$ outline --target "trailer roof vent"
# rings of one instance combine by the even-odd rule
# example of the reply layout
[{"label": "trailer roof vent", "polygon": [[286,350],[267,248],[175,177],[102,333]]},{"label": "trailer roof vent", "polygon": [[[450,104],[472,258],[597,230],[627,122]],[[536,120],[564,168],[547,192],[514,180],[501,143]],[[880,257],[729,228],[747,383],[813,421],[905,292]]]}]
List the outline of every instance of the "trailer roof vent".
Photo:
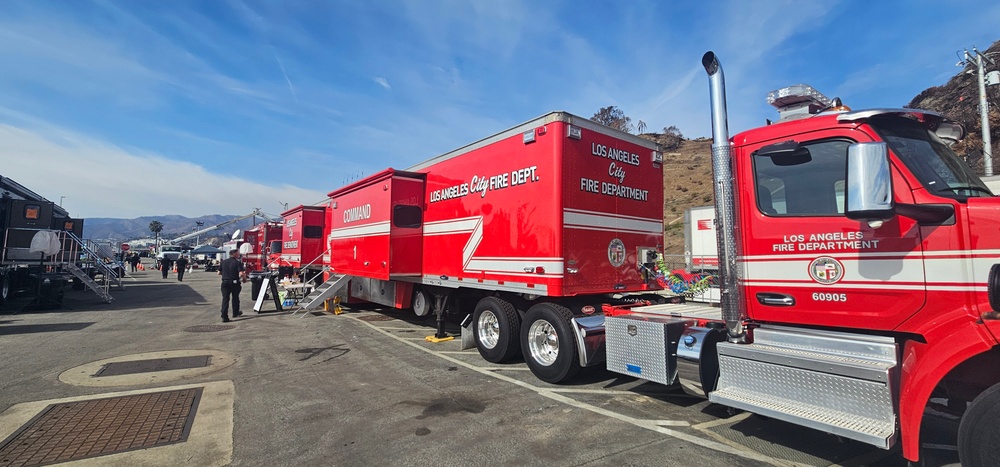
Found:
[{"label": "trailer roof vent", "polygon": [[798,84],[772,91],[765,97],[768,103],[777,109],[780,117],[779,122],[804,118],[836,105],[836,100],[829,98],[807,84]]}]

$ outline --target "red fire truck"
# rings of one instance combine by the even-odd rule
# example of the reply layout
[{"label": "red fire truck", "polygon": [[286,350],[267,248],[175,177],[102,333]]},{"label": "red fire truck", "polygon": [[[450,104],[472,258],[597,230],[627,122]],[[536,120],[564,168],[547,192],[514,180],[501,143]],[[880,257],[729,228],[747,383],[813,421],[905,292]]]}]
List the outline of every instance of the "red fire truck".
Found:
[{"label": "red fire truck", "polygon": [[[330,258],[326,240],[327,204],[317,206],[308,206],[302,205],[289,209],[281,214],[284,224],[281,246],[278,257],[271,262],[271,269],[277,269],[280,277],[290,277],[297,274],[307,281],[320,276],[325,265],[329,264]],[[272,255],[276,252],[272,247]]]},{"label": "red fire truck", "polygon": [[997,420],[1000,413],[1000,202],[948,146],[963,136],[961,127],[938,114],[914,109],[881,109],[853,111],[801,84],[770,93],[767,100],[779,110],[779,122],[728,137],[723,70],[711,51],[702,58],[711,83],[717,239],[722,290],[722,319],[711,319],[690,305],[606,309],[603,323],[608,369],[669,385],[684,380],[715,402],[888,448],[900,441],[904,457],[915,462],[920,456],[920,429],[931,398],[941,400],[937,407],[961,418],[957,449],[964,465],[999,465]]},{"label": "red fire truck", "polygon": [[645,295],[657,288],[648,273],[662,242],[662,174],[660,153],[649,142],[558,111],[402,171],[390,169],[330,193],[329,242],[335,283],[351,278],[349,295],[422,314],[449,311],[464,314],[481,356],[494,363],[523,354],[530,371],[545,382],[565,382],[583,366],[605,363],[609,370],[664,384],[676,384],[719,403],[889,449],[899,442],[905,459],[919,460],[921,424],[933,396],[937,407],[961,418],[957,446],[964,465],[1000,465],[998,420],[1000,411],[1000,202],[948,146],[964,134],[960,126],[937,114],[914,109],[881,109],[853,111],[803,85],[777,90],[768,97],[781,116],[779,122],[728,137],[722,68],[711,51],[702,58],[711,83],[717,239],[722,310],[685,303],[651,304]]},{"label": "red fire truck", "polygon": [[268,270],[268,266],[275,258],[271,257],[281,252],[282,232],[283,228],[281,222],[269,222],[258,224],[245,230],[243,234],[243,245],[250,245],[250,247],[240,246],[241,251],[248,250],[243,256],[244,263],[248,271],[254,271],[259,272]]}]

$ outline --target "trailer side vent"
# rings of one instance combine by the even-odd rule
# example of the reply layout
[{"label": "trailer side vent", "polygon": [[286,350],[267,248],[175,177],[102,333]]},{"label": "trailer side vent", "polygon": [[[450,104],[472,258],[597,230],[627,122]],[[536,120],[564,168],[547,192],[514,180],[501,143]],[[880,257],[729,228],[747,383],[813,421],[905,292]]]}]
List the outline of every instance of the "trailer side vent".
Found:
[{"label": "trailer side vent", "polygon": [[522,133],[522,137],[523,141],[524,144],[528,144],[534,142],[535,140],[535,132],[532,128],[532,130],[528,130]]}]

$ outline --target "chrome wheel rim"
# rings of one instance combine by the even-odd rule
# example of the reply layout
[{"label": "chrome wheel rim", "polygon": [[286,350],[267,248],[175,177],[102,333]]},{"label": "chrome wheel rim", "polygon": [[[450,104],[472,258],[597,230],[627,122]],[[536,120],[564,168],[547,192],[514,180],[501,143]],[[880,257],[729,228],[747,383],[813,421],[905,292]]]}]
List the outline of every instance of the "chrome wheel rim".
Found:
[{"label": "chrome wheel rim", "polygon": [[553,364],[558,357],[559,349],[559,340],[558,335],[554,327],[548,321],[542,320],[536,320],[530,327],[528,331],[528,343],[530,355],[534,361],[544,366],[549,366]]},{"label": "chrome wheel rim", "polygon": [[492,311],[486,310],[481,315],[478,322],[478,336],[481,345],[488,349],[493,349],[499,341],[500,332],[498,319]]}]

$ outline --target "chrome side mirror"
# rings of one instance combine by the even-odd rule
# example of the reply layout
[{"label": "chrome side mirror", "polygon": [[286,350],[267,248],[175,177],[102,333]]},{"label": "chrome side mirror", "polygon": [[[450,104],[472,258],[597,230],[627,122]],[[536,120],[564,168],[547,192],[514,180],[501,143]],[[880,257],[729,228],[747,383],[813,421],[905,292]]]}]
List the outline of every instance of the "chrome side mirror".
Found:
[{"label": "chrome side mirror", "polygon": [[858,220],[888,220],[895,215],[890,167],[887,146],[883,141],[876,143],[858,143],[850,145],[848,150],[846,192],[846,216],[851,219]]}]

